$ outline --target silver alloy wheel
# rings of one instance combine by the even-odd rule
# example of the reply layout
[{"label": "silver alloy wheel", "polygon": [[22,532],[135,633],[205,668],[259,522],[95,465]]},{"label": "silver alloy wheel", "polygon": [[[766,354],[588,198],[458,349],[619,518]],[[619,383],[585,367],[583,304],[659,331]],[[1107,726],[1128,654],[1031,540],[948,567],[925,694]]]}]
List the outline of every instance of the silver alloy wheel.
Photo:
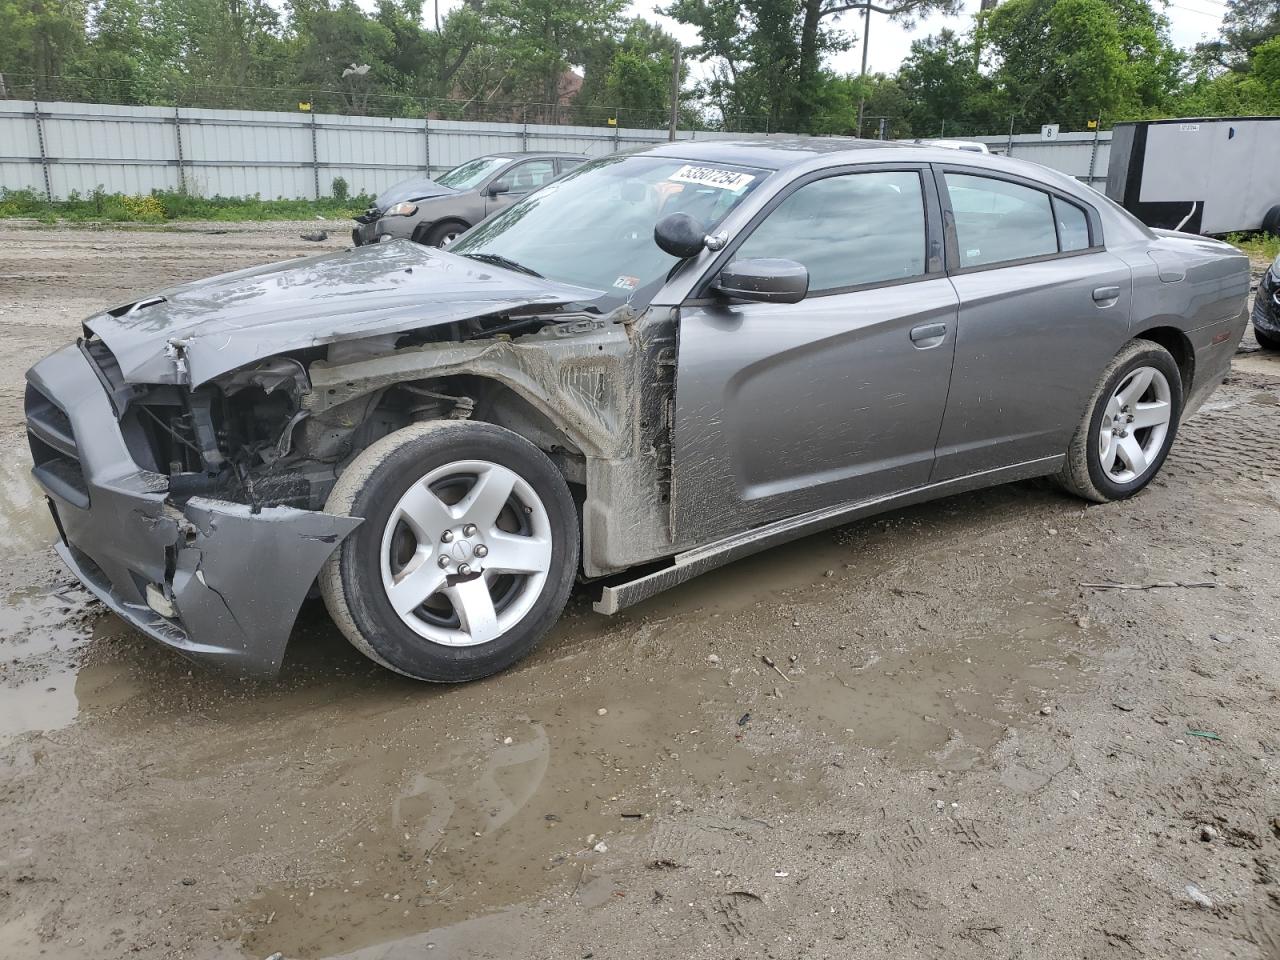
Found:
[{"label": "silver alloy wheel", "polygon": [[443,249],[449,246],[460,236],[463,231],[455,229],[444,234],[439,241],[439,247]]},{"label": "silver alloy wheel", "polygon": [[389,602],[404,623],[425,639],[448,646],[473,646],[494,640],[520,622],[538,600],[551,568],[552,529],[545,506],[528,482],[507,467],[486,461],[469,460],[450,463],[433,469],[408,488],[392,510],[380,544],[381,579]]},{"label": "silver alloy wheel", "polygon": [[1120,383],[1108,402],[1099,430],[1099,452],[1102,469],[1113,482],[1129,483],[1143,476],[1149,469],[1161,450],[1167,436],[1172,414],[1171,391],[1165,375],[1155,367],[1143,366],[1133,370]]}]

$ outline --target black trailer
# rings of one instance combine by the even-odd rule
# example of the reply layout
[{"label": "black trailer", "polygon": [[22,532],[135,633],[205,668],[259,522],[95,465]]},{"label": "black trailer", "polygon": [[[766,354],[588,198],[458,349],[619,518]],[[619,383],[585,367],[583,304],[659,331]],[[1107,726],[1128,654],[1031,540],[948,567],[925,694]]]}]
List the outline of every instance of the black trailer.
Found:
[{"label": "black trailer", "polygon": [[1117,124],[1112,133],[1106,194],[1149,226],[1205,234],[1216,234],[1261,229],[1280,236],[1280,117],[1221,118],[1153,120]]}]

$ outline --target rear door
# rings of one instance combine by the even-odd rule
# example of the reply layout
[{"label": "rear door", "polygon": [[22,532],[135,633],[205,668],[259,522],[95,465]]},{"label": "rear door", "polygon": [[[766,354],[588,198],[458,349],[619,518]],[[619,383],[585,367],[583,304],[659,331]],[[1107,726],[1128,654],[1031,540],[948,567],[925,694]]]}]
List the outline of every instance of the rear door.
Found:
[{"label": "rear door", "polygon": [[984,169],[947,165],[936,169],[947,229],[948,269],[960,303],[953,375],[932,480],[937,481],[1063,454],[1102,371],[1128,337],[1132,281],[1128,265],[1105,249],[1098,215],[1088,205],[1033,181]]},{"label": "rear door", "polygon": [[739,258],[781,258],[804,263],[810,274],[809,296],[795,304],[730,301],[707,292],[681,307],[674,428],[674,512],[679,539],[703,541],[771,520],[923,484],[928,480],[951,372],[957,297],[942,268],[941,220],[931,172],[924,164],[823,171],[800,180],[779,194],[712,268],[707,284],[726,263]]}]

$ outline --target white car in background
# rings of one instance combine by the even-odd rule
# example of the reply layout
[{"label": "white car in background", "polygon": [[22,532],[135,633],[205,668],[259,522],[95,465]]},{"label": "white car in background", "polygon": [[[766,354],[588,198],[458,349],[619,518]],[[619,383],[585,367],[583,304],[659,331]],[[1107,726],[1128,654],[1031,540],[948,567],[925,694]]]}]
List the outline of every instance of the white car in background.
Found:
[{"label": "white car in background", "polygon": [[983,142],[948,139],[922,139],[918,138],[913,140],[900,141],[917,145],[939,147],[976,153],[987,154],[991,153],[988,148]]}]

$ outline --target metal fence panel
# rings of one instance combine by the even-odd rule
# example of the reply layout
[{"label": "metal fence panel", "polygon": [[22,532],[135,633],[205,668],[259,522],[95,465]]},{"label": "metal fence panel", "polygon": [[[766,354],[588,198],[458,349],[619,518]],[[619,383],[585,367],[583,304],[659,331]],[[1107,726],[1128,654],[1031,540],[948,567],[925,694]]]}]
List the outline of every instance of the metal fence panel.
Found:
[{"label": "metal fence panel", "polygon": [[[260,196],[266,199],[331,197],[335,178],[345,179],[350,194],[376,194],[397,181],[424,171],[436,174],[481,154],[539,150],[579,153],[594,157],[667,141],[667,130],[608,127],[409,119],[277,112],[0,100],[0,189],[32,189],[62,200],[74,191],[85,195],[100,186],[109,192],[145,194],[153,190],[185,189],[200,196]],[[1012,155],[1058,169],[1087,182],[1105,183],[1110,132],[1098,135],[1068,132],[1055,141],[1043,141],[1037,134],[1012,137]],[[678,131],[679,140],[767,139],[765,134]],[[1009,151],[1009,137],[976,137],[998,154]]]},{"label": "metal fence panel", "polygon": [[1020,134],[1012,136],[987,136],[964,138],[985,143],[992,152],[1038,163],[1074,177],[1101,191],[1105,187],[1111,139],[1111,131],[1102,131],[1096,135],[1092,132],[1060,133],[1056,140],[1046,141],[1038,134]]}]

